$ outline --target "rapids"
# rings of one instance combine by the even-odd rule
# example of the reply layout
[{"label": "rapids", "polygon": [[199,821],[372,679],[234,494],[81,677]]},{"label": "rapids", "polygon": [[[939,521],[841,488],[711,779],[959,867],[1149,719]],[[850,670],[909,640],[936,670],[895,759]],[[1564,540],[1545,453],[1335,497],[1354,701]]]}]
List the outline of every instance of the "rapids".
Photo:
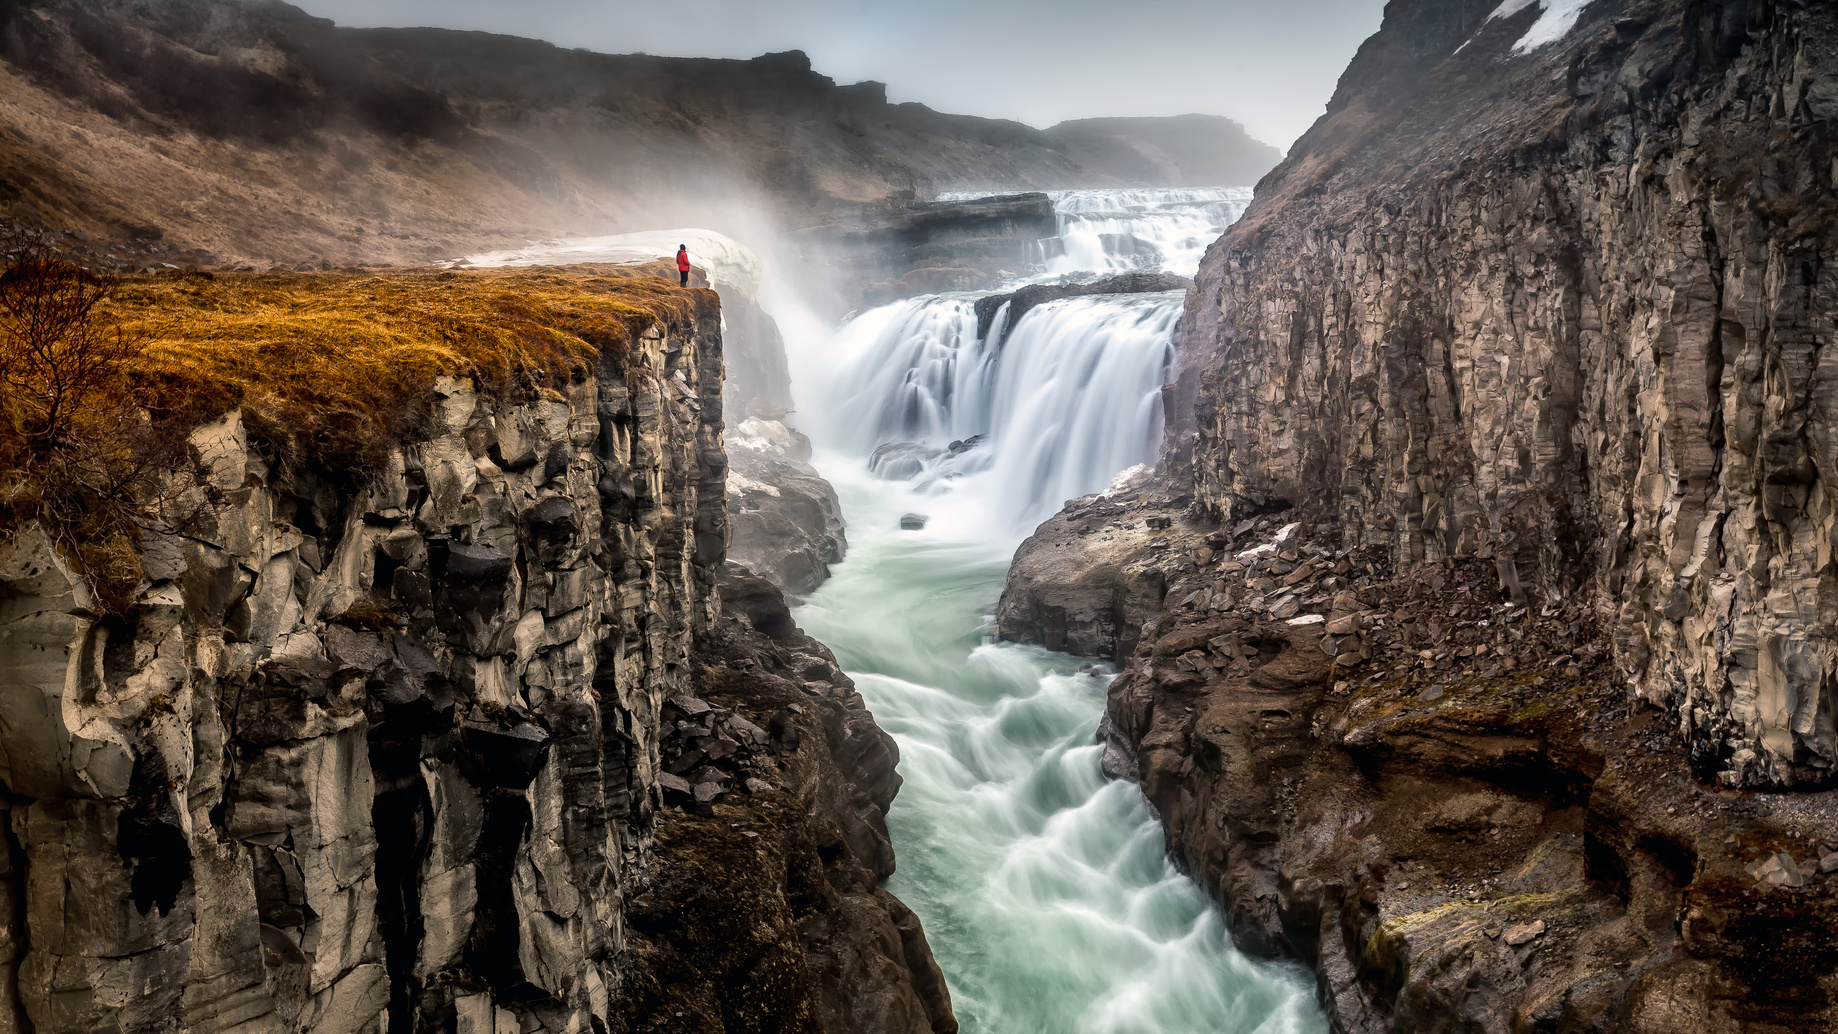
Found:
[{"label": "rapids", "polygon": [[[850,528],[851,549],[830,580],[793,612],[802,627],[832,648],[882,724],[900,744],[905,782],[888,818],[900,865],[890,887],[922,917],[966,1034],[1137,1032],[1144,1034],[1313,1034],[1326,1030],[1307,972],[1242,956],[1205,893],[1166,859],[1161,829],[1136,786],[1103,778],[1095,735],[1110,674],[1077,658],[990,640],[990,617],[1016,545],[1066,498],[1104,489],[1119,470],[1156,459],[1161,431],[1160,398],[1182,296],[1174,294],[1069,298],[1028,311],[999,349],[977,338],[972,294],[910,299],[861,314],[833,333],[818,361],[796,356],[806,408],[798,417],[821,445],[815,464],[836,485]],[[1248,191],[1082,191],[1060,194],[1062,246],[1092,269],[1132,268],[1146,239],[1161,249],[1160,269],[1199,261],[1187,237],[1220,229],[1243,209],[1217,207]],[[922,531],[898,531],[902,513],[927,515]]]}]

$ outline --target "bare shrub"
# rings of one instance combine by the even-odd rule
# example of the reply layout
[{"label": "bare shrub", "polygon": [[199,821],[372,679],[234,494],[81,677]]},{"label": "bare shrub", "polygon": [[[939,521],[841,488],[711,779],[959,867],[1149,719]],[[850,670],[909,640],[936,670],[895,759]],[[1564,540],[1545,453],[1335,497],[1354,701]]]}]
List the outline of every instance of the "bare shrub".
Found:
[{"label": "bare shrub", "polygon": [[174,473],[186,467],[183,437],[156,426],[139,399],[128,369],[145,349],[144,339],[119,328],[103,309],[116,280],[40,253],[27,250],[0,272],[0,535],[31,519],[41,521],[111,609],[127,605],[142,576],[138,548],[143,532],[161,519],[161,498],[171,496]]}]

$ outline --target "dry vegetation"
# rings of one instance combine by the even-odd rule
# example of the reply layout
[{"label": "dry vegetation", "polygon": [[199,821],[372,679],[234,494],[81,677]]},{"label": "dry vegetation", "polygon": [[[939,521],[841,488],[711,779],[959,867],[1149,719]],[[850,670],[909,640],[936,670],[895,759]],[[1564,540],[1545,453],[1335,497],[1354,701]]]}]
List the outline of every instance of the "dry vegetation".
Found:
[{"label": "dry vegetation", "polygon": [[217,274],[182,272],[122,279],[104,278],[53,260],[28,256],[0,277],[0,500],[0,537],[29,519],[45,523],[110,604],[120,604],[141,577],[133,546],[150,524],[183,520],[170,504],[188,484],[187,434],[199,424],[238,408],[265,451],[282,465],[308,464],[338,479],[363,478],[398,442],[416,437],[437,375],[469,376],[498,397],[517,399],[555,391],[595,370],[622,371],[633,338],[657,322],[685,331],[693,321],[719,319],[714,293],[679,289],[668,263],[554,269],[345,271],[298,274]]},{"label": "dry vegetation", "polygon": [[699,315],[715,316],[713,295],[682,290],[662,275],[666,262],[634,267],[602,266],[557,269],[345,271],[301,274],[223,274],[175,273],[124,281],[110,302],[109,313],[148,345],[132,366],[137,381],[154,385],[162,415],[194,425],[238,406],[292,459],[369,469],[391,443],[413,434],[438,374],[471,375],[488,391],[507,398],[526,398],[583,377],[603,360],[620,369],[632,339],[654,323],[685,327]]}]

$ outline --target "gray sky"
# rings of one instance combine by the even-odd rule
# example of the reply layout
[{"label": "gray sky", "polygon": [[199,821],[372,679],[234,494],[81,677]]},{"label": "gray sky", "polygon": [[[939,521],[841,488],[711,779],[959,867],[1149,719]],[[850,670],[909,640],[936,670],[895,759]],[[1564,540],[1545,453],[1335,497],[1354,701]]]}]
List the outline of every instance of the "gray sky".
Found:
[{"label": "gray sky", "polygon": [[1378,28],[1383,0],[293,0],[309,12],[352,26],[437,26],[501,32],[606,52],[746,58],[770,51],[804,49],[818,71],[846,84],[867,79],[887,82],[890,101],[918,101],[947,112],[1012,118],[1041,127],[1069,118],[1111,115],[1221,114],[1239,120],[1258,138],[1284,149],[1320,114],[1340,73],[1362,40]]}]

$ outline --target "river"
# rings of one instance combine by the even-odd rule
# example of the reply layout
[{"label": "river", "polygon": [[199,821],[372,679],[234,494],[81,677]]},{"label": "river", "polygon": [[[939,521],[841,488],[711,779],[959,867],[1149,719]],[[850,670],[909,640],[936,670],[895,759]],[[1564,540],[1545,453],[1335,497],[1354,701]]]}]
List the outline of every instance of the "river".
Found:
[{"label": "river", "polygon": [[[1159,390],[1169,369],[1169,337],[1183,301],[1179,292],[1055,301],[1026,313],[999,348],[977,339],[970,295],[918,298],[860,314],[828,340],[821,372],[805,361],[804,399],[824,399],[806,419],[820,446],[816,464],[837,488],[849,524],[850,552],[827,583],[794,612],[802,627],[831,647],[901,751],[905,784],[888,817],[900,865],[890,887],[922,917],[966,1034],[1089,1032],[1297,1034],[1327,1030],[1305,971],[1242,956],[1204,892],[1166,860],[1160,826],[1134,784],[1105,780],[1094,738],[1110,673],[1065,655],[991,640],[991,616],[1016,545],[1067,498],[1104,489],[1118,471],[1156,458],[1161,429]],[[1241,212],[1248,191],[1081,191],[1056,194],[1062,238],[1043,247],[1037,280],[1058,278],[1075,262],[1099,271],[1157,267],[1191,276],[1206,243]],[[869,472],[874,450],[893,442],[908,461],[894,481]],[[898,530],[907,512],[929,518],[921,531]],[[987,440],[952,456],[949,444],[980,434]]]}]

